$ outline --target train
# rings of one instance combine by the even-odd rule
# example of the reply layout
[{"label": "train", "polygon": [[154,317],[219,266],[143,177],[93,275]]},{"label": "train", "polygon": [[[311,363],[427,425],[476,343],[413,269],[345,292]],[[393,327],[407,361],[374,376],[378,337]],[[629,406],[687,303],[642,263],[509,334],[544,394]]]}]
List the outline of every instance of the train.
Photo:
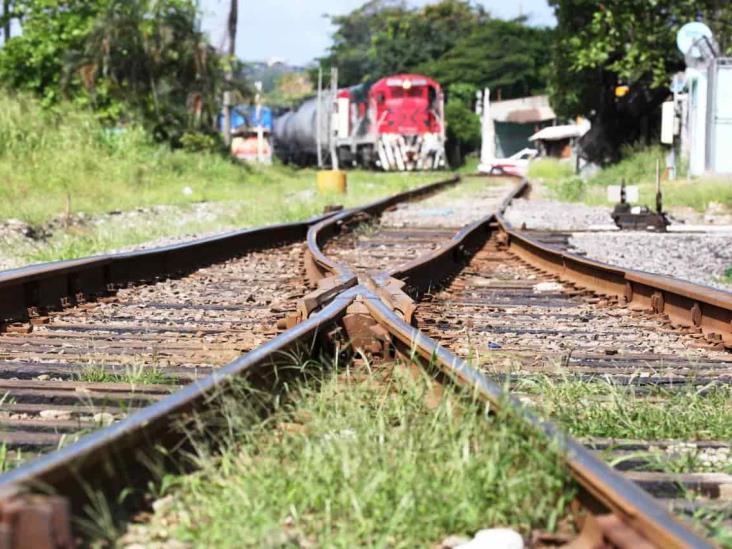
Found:
[{"label": "train", "polygon": [[389,171],[435,170],[446,167],[445,148],[444,96],[439,83],[425,76],[418,74],[397,74],[376,81],[338,90],[335,95],[328,91],[315,98],[308,99],[296,109],[275,118],[273,125],[273,143],[275,154],[284,162],[303,166],[316,164],[319,146],[326,162],[334,150],[340,167],[359,167]]}]

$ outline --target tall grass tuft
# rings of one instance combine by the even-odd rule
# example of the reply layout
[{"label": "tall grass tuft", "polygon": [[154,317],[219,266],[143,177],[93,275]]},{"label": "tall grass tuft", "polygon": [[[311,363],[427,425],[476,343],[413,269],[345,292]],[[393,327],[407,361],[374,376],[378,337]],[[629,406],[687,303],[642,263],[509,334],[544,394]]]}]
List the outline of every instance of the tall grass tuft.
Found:
[{"label": "tall grass tuft", "polygon": [[435,545],[451,533],[467,535],[487,526],[510,526],[527,535],[534,527],[552,529],[563,516],[574,493],[558,451],[523,421],[504,413],[488,416],[484,404],[467,397],[448,396],[428,404],[429,384],[403,373],[387,380],[354,372],[355,377],[335,373],[317,386],[297,386],[269,418],[257,420],[247,407],[251,399],[242,398],[226,412],[231,426],[224,442],[225,451],[217,455],[200,446],[197,461],[200,471],[169,482],[168,500],[173,502],[168,511],[157,515],[145,535],[155,535],[163,525],[168,536],[197,545],[235,546],[245,539],[250,546],[299,545],[350,547],[363,546],[413,547]]}]

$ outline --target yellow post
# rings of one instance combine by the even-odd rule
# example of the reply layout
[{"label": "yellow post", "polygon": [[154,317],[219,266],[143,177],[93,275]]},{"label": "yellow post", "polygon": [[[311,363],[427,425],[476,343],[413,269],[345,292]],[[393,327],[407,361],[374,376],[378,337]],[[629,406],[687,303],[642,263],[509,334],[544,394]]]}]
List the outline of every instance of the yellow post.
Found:
[{"label": "yellow post", "polygon": [[322,194],[345,194],[347,189],[346,172],[341,170],[322,170],[317,172],[317,183],[318,191]]}]

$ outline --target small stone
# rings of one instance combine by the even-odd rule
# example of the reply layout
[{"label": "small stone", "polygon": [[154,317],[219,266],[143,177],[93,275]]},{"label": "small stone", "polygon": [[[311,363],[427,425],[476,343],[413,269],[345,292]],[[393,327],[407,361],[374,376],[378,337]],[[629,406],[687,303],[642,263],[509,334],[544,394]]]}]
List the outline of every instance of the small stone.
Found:
[{"label": "small stone", "polygon": [[39,414],[41,418],[51,420],[59,420],[59,421],[71,419],[71,412],[69,411],[57,410],[49,409],[47,410],[42,410]]},{"label": "small stone", "polygon": [[36,379],[40,381],[45,381],[50,379],[50,375],[46,374],[42,374],[36,377]]},{"label": "small stone", "polygon": [[563,285],[555,282],[541,282],[533,286],[533,293],[543,293],[562,292],[564,289]]},{"label": "small stone", "polygon": [[101,412],[93,415],[93,422],[103,425],[109,425],[114,422],[115,418],[111,413],[105,412]]},{"label": "small stone", "polygon": [[514,530],[506,528],[492,528],[481,530],[475,534],[473,539],[466,543],[458,546],[461,549],[524,549],[523,537]]},{"label": "small stone", "polygon": [[172,495],[170,495],[159,499],[155,500],[152,505],[155,514],[163,514],[170,510],[174,502],[174,499]]},{"label": "small stone", "polygon": [[454,549],[471,541],[470,538],[463,536],[455,535],[451,535],[442,540],[442,541],[439,545],[440,549]]}]

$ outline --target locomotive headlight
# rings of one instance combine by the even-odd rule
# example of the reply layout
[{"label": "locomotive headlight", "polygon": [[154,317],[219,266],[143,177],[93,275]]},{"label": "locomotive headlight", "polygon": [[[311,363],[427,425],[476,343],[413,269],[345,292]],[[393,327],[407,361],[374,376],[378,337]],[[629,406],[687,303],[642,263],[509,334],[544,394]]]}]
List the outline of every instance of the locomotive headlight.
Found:
[{"label": "locomotive headlight", "polygon": [[409,80],[404,80],[402,84],[403,89],[405,89],[406,90],[411,88],[412,84],[413,83]]}]

